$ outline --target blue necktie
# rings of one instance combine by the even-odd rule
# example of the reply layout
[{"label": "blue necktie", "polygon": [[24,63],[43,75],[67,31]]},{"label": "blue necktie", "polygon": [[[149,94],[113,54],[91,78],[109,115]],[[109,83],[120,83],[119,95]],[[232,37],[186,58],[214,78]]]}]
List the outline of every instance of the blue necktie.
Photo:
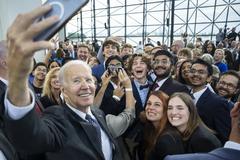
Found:
[{"label": "blue necktie", "polygon": [[101,132],[100,127],[97,121],[94,119],[88,114],[87,113],[85,118],[93,127],[94,125],[95,130],[96,128],[97,136],[97,140],[100,146],[102,146],[101,143],[102,145],[101,140]]}]

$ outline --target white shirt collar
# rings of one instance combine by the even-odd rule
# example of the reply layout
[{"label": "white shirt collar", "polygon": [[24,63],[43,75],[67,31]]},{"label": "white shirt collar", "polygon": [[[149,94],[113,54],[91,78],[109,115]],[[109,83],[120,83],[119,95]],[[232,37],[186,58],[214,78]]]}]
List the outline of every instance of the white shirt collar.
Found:
[{"label": "white shirt collar", "polygon": [[[195,106],[197,103],[197,102],[201,96],[201,95],[209,88],[205,86],[203,89],[194,93],[193,93]],[[191,92],[192,94],[192,91]]]},{"label": "white shirt collar", "polygon": [[0,80],[5,84],[8,85],[8,81],[5,79],[1,77],[0,76]]},{"label": "white shirt collar", "polygon": [[169,77],[167,77],[159,81],[157,81],[157,83],[159,87],[154,90],[159,90],[159,89],[163,84]]},{"label": "white shirt collar", "polygon": [[88,114],[94,119],[96,119],[94,115],[93,115],[89,106],[87,109],[87,113],[86,113],[83,112],[73,107],[66,103],[67,106],[74,112],[82,118],[82,119],[87,120],[85,119],[86,115],[87,114]]},{"label": "white shirt collar", "polygon": [[118,87],[115,83],[110,80],[111,85],[113,86],[114,90]]},{"label": "white shirt collar", "polygon": [[227,141],[224,146],[224,148],[228,148],[238,150],[240,151],[240,144],[232,141]]}]

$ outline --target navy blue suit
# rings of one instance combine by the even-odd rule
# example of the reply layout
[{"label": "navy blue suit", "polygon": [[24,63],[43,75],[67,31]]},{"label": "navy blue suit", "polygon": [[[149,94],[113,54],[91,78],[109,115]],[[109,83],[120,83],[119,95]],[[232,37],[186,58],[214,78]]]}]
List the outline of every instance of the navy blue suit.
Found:
[{"label": "navy blue suit", "polygon": [[231,149],[225,148],[219,148],[207,153],[202,153],[188,154],[176,155],[168,156],[163,160],[239,160],[240,155],[240,151],[238,150]]},{"label": "navy blue suit", "polygon": [[207,89],[201,96],[197,102],[196,106],[199,114],[204,123],[210,128],[217,132],[217,136],[223,144],[227,141],[230,133],[231,127],[231,122],[229,104],[227,100],[219,96]]},{"label": "navy blue suit", "polygon": [[[189,89],[184,85],[173,79],[171,78],[173,77],[169,77],[163,84],[163,85],[158,89],[164,92],[165,93],[170,96],[171,95],[176,92],[182,92],[189,93]],[[156,81],[155,82],[156,84]],[[154,84],[153,85],[154,87]]]},{"label": "navy blue suit", "polygon": [[93,67],[92,70],[92,75],[96,77],[99,83],[100,81],[101,83],[101,77],[103,74],[105,70],[104,64],[100,64],[98,65]]}]

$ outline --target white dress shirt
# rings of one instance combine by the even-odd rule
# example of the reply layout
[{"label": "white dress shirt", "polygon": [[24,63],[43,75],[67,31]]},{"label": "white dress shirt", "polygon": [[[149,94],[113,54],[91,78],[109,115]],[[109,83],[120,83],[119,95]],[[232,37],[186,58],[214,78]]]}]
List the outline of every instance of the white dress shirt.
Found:
[{"label": "white dress shirt", "polygon": [[227,141],[224,146],[224,148],[234,149],[240,151],[240,144],[232,141]]},{"label": "white dress shirt", "polygon": [[[18,120],[22,118],[34,108],[35,102],[35,97],[32,91],[30,89],[29,91],[31,95],[32,99],[31,105],[30,103],[29,105],[22,107],[18,107],[12,104],[7,98],[7,92],[6,92],[4,101],[5,107],[5,114],[9,114],[7,115],[14,120]],[[112,146],[109,139],[107,135],[100,126],[101,130],[101,131],[102,151],[106,160],[112,160]],[[74,108],[67,104],[67,106],[83,119],[85,120],[86,113],[80,111]],[[94,119],[96,120],[95,116],[94,116],[89,107],[88,112],[88,114]],[[0,157],[1,158],[1,154]],[[1,160],[3,159],[0,159]]]}]

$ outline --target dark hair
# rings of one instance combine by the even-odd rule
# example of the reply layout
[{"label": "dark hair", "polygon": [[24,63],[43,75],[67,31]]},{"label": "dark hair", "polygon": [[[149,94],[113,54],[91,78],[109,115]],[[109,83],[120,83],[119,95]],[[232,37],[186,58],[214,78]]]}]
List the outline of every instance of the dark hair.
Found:
[{"label": "dark hair", "polygon": [[156,57],[162,55],[163,55],[167,56],[170,60],[171,64],[173,64],[174,59],[173,61],[173,56],[169,51],[165,50],[160,50],[156,51],[153,58],[154,61]]},{"label": "dark hair", "polygon": [[111,56],[106,60],[105,65],[105,69],[107,69],[109,64],[112,60],[119,60],[117,61],[121,62],[122,67],[124,67],[124,65],[123,61],[120,56],[116,55],[113,55]]},{"label": "dark hair", "polygon": [[196,64],[200,64],[206,66],[207,67],[208,75],[208,76],[212,76],[213,72],[213,70],[212,65],[205,61],[199,58],[197,59],[194,61],[193,61],[192,65]]},{"label": "dark hair", "polygon": [[37,62],[33,69],[34,72],[35,70],[38,66],[44,66],[47,70],[47,65],[46,64],[42,62],[38,62],[38,64]]},{"label": "dark hair", "polygon": [[234,70],[228,70],[228,71],[221,73],[219,79],[223,76],[226,75],[230,75],[236,77],[238,80],[237,88],[239,88],[240,86],[240,76],[238,72]]},{"label": "dark hair", "polygon": [[188,59],[184,61],[183,61],[180,66],[179,69],[178,77],[178,81],[183,84],[187,84],[186,80],[183,78],[182,73],[183,72],[181,72],[184,64],[187,63],[193,63],[193,61],[189,59]]},{"label": "dark hair", "polygon": [[76,59],[72,58],[73,57],[66,57],[64,58],[63,58],[62,62],[62,66],[68,62]]},{"label": "dark hair", "polygon": [[145,145],[144,146],[146,150],[145,153],[145,158],[146,160],[151,151],[154,147],[156,144],[158,137],[162,135],[163,131],[166,129],[167,125],[169,125],[167,118],[167,104],[169,96],[168,95],[161,91],[152,91],[149,96],[149,97],[153,95],[157,97],[162,101],[163,107],[163,115],[159,122],[159,124],[157,128],[155,128],[151,122],[147,120],[146,115],[147,114],[143,114],[141,115],[142,121],[143,119],[145,123],[144,136],[144,141]]},{"label": "dark hair", "polygon": [[48,65],[47,67],[49,71],[50,65],[54,62],[56,62],[60,68],[61,66],[61,65],[58,61],[54,60],[51,60]]},{"label": "dark hair", "polygon": [[107,40],[103,43],[102,47],[102,51],[104,51],[104,47],[110,44],[116,46],[117,48],[118,53],[120,50],[120,46],[118,42],[111,40]]}]

